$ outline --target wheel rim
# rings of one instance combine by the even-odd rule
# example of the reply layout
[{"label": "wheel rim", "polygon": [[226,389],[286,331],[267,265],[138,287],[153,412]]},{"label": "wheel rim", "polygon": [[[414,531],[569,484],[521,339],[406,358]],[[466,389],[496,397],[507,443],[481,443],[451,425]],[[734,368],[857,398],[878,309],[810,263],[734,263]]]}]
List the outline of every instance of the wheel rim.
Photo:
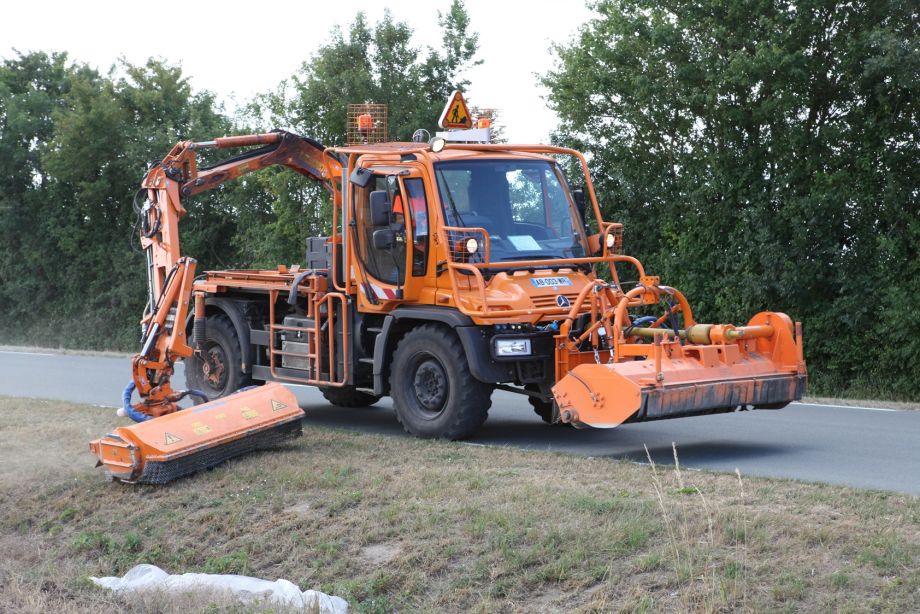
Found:
[{"label": "wheel rim", "polygon": [[202,382],[209,388],[211,392],[222,392],[226,386],[229,375],[228,369],[226,368],[227,362],[226,351],[218,344],[214,343],[206,347],[201,362]]},{"label": "wheel rim", "polygon": [[446,405],[449,394],[449,386],[446,373],[440,362],[433,356],[429,354],[421,354],[415,362],[415,367],[409,379],[409,390],[417,402],[418,407],[426,417],[435,417],[441,413]]}]

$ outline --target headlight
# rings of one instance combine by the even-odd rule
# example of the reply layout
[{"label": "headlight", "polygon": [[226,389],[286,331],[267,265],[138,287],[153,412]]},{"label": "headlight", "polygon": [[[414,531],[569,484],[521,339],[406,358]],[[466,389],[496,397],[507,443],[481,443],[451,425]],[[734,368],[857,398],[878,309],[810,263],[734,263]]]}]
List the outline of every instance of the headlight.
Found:
[{"label": "headlight", "polygon": [[466,242],[466,251],[471,255],[477,252],[479,246],[478,241],[474,238],[469,238]]},{"label": "headlight", "polygon": [[430,150],[434,153],[438,153],[443,150],[447,142],[443,137],[434,137],[428,142]]},{"label": "headlight", "polygon": [[616,240],[615,236],[611,233],[608,233],[605,240],[606,246],[608,249],[613,249],[615,245]]},{"label": "headlight", "polygon": [[531,355],[531,339],[497,339],[495,342],[495,356],[500,357],[525,356]]}]

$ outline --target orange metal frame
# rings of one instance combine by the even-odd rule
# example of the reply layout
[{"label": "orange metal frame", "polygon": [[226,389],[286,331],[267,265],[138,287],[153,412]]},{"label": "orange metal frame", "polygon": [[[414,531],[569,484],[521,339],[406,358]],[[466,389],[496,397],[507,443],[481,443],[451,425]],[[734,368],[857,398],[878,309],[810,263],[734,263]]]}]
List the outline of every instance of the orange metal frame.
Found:
[{"label": "orange metal frame", "polygon": [[[608,363],[615,364],[637,358],[649,358],[661,375],[664,361],[692,356],[705,363],[716,355],[699,344],[682,345],[663,332],[647,344],[631,333],[626,309],[657,304],[665,294],[676,304],[658,318],[651,328],[659,326],[674,312],[681,312],[686,328],[695,324],[689,303],[679,291],[660,284],[659,278],[647,275],[638,259],[622,254],[622,225],[604,221],[585,157],[580,152],[568,148],[540,145],[452,144],[436,155],[426,145],[415,143],[384,143],[309,151],[308,164],[293,169],[325,182],[332,194],[333,245],[342,252],[342,260],[333,257],[327,288],[320,288],[315,280],[299,291],[307,296],[308,309],[315,315],[325,308],[330,319],[336,311],[341,317],[342,373],[336,378],[335,349],[338,343],[332,325],[324,336],[317,316],[312,330],[277,324],[275,306],[281,292],[289,292],[294,270],[209,272],[205,280],[194,283],[194,290],[218,292],[230,289],[269,291],[269,368],[273,378],[311,385],[342,386],[349,382],[349,338],[346,309],[385,313],[402,304],[433,304],[455,308],[478,324],[562,320],[556,340],[555,380],[559,381],[581,364],[600,363],[599,351],[609,352]],[[440,195],[433,180],[434,166],[438,161],[483,156],[499,159],[549,159],[558,155],[575,157],[583,173],[585,186],[599,231],[587,239],[592,256],[565,260],[525,260],[497,263],[490,262],[490,240],[486,229],[446,226]],[[359,166],[391,174],[403,169],[419,174],[426,186],[429,236],[428,271],[404,296],[375,300],[357,289],[372,284],[393,285],[373,279],[361,263],[352,214],[355,191],[346,175]],[[159,170],[151,171],[144,184],[157,204],[163,230],[156,254],[156,265],[171,264],[179,251],[175,223],[184,212],[178,195],[215,186],[217,179],[203,183],[193,157],[196,147],[254,145],[281,142],[276,133],[216,140],[205,144],[178,144]],[[524,269],[532,276],[567,268],[573,300],[571,306],[545,305],[559,293],[526,286],[514,272]],[[303,353],[276,348],[277,332],[305,332],[309,350]],[[748,338],[731,341],[741,352],[760,346],[750,344],[775,332],[768,325],[753,325],[743,328]],[[278,371],[277,356],[306,359],[309,377],[293,378]],[[258,164],[219,167],[221,181],[276,163],[291,165],[278,159],[260,158]],[[641,285],[625,293],[621,286],[616,264],[628,264],[636,269]],[[575,340],[569,335],[575,318],[590,313],[589,325]],[[466,254],[464,244],[455,245],[457,237],[475,237],[480,245],[475,255]],[[320,378],[319,360],[325,346],[329,359],[329,382]],[[611,283],[598,280],[593,269],[599,264],[609,265]],[[148,363],[147,368],[169,370],[170,359]],[[719,350],[720,360],[731,362],[735,349]],[[170,178],[170,170],[186,179],[181,185]],[[178,354],[190,350],[173,339]],[[414,220],[406,216],[407,234]],[[593,351],[579,350],[588,341]],[[716,334],[729,328],[713,328]],[[440,266],[448,273],[442,279]]]}]

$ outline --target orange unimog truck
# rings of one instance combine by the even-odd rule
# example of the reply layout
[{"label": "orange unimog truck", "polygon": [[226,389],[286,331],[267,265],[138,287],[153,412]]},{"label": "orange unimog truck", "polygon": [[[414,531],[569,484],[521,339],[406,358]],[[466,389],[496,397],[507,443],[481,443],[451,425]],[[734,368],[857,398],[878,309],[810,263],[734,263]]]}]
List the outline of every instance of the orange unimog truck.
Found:
[{"label": "orange unimog truck", "polygon": [[[545,422],[607,428],[626,423],[760,408],[776,410],[801,397],[807,384],[800,325],[781,312],[760,312],[742,326],[698,323],[684,294],[647,273],[639,261],[622,253],[622,226],[603,219],[584,157],[578,151],[552,146],[448,142],[440,137],[420,142],[375,142],[381,119],[358,126],[357,117],[385,113],[370,105],[353,113],[352,146],[331,148],[287,132],[179,143],[143,180],[141,242],[146,251],[150,296],[143,322],[144,338],[124,400],[124,412],[141,424],[120,428],[90,445],[110,476],[129,482],[162,482],[300,433],[301,411],[291,393],[275,382],[316,386],[334,406],[368,406],[389,395],[399,421],[411,435],[456,439],[471,437],[486,419],[494,389],[518,393]],[[178,229],[188,198],[231,179],[278,163],[326,185],[332,200],[331,236],[308,238],[304,264],[268,270],[212,270],[195,279],[195,260],[181,256]],[[209,168],[196,167],[197,149],[258,146]],[[189,390],[173,391],[169,378],[178,359],[184,359]],[[189,393],[204,403],[180,410],[178,400]],[[561,159],[573,160],[579,176],[566,176]],[[131,403],[135,388],[142,400]]]}]

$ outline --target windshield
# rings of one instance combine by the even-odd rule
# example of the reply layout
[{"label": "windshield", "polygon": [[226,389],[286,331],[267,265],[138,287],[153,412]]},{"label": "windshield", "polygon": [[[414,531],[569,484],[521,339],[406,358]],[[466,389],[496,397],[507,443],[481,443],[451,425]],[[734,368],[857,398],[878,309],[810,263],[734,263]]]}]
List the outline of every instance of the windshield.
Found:
[{"label": "windshield", "polygon": [[439,193],[447,225],[466,228],[481,227],[489,232],[490,261],[508,260],[567,259],[585,257],[585,239],[583,229],[563,177],[555,164],[546,161],[502,160],[442,161],[434,165]]}]

